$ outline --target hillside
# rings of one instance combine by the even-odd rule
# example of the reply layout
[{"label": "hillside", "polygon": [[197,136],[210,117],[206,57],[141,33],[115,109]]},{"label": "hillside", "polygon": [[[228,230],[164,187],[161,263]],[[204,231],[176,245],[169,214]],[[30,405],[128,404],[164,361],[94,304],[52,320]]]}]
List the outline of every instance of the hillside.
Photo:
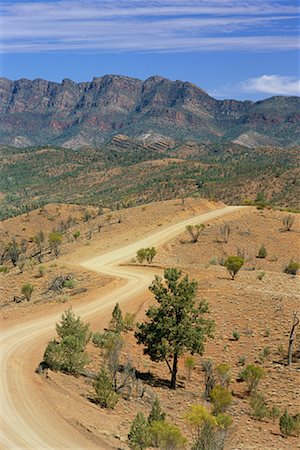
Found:
[{"label": "hillside", "polygon": [[[100,310],[83,319],[91,324],[92,332],[103,331],[108,325],[114,305],[105,306],[106,295],[114,289],[124,286],[120,281],[81,267],[81,263],[132,243],[187,219],[195,222],[197,215],[221,209],[224,205],[188,197],[184,209],[180,199],[150,204],[96,216],[85,222],[80,208],[66,205],[54,205],[3,222],[5,241],[16,235],[19,244],[23,238],[29,239],[31,230],[37,230],[38,220],[47,233],[71,213],[77,223],[65,233],[60,256],[56,260],[52,254],[45,256],[43,277],[39,275],[40,264],[30,257],[30,245],[26,253],[27,261],[22,272],[7,260],[8,273],[1,272],[1,325],[4,333],[16,326],[17,332],[27,331],[28,322],[52,319],[51,329],[43,329],[40,338],[35,329],[33,338],[17,342],[18,352],[8,355],[6,376],[13,381],[22,376],[23,383],[12,383],[9,405],[18,405],[17,421],[21,417],[23,421],[17,431],[8,429],[4,433],[12,439],[19,438],[23,426],[32,425],[31,433],[44,430],[44,423],[49,430],[57,423],[55,439],[70,437],[71,442],[85,440],[86,444],[81,448],[128,449],[127,436],[133,419],[139,410],[148,416],[153,398],[158,396],[169,421],[180,428],[190,444],[193,436],[185,417],[191,404],[201,404],[210,409],[212,404],[203,398],[205,383],[203,363],[210,358],[215,366],[222,363],[230,364],[231,372],[230,390],[234,399],[226,412],[233,418],[232,432],[225,448],[268,450],[275,449],[289,450],[299,448],[299,437],[294,433],[285,439],[280,431],[277,417],[274,421],[269,417],[255,418],[246,389],[246,383],[238,381],[240,371],[250,363],[263,369],[264,376],[259,385],[258,392],[263,395],[268,409],[277,406],[282,414],[286,407],[291,414],[299,413],[299,392],[295,387],[299,385],[299,335],[295,338],[293,365],[286,367],[286,351],[293,312],[299,304],[299,277],[283,273],[283,268],[292,259],[298,261],[297,246],[300,230],[299,217],[295,215],[292,230],[284,233],[281,222],[287,213],[269,210],[260,211],[250,207],[236,211],[226,216],[209,219],[198,243],[192,243],[187,232],[183,232],[158,247],[153,265],[141,266],[131,260],[119,267],[120,273],[133,271],[137,278],[145,274],[152,280],[155,274],[162,275],[165,267],[176,266],[198,282],[197,302],[205,298],[210,304],[210,315],[216,322],[214,339],[205,343],[204,355],[194,355],[196,362],[190,377],[185,365],[185,355],[180,358],[177,391],[171,391],[168,384],[169,374],[165,362],[152,362],[136,342],[132,331],[124,335],[124,346],[120,353],[120,369],[129,360],[136,371],[139,386],[144,390],[133,389],[129,396],[123,393],[113,411],[93,403],[93,380],[84,376],[74,376],[49,369],[47,376],[33,373],[41,359],[48,340],[55,336],[55,319],[70,306],[78,311],[97,301]],[[137,322],[144,321],[146,309],[154,303],[153,293],[145,290],[120,303],[123,312],[135,313]],[[243,254],[245,263],[235,280],[231,280],[222,262],[229,254]],[[87,351],[91,359],[87,370],[97,373],[106,363],[100,348],[89,342]],[[66,286],[59,292],[51,291],[48,286],[56,276],[70,274],[76,282],[76,286]],[[14,295],[19,295],[22,285],[29,282],[35,286],[30,301],[13,302]],[[219,229],[227,223],[231,231],[228,242],[224,242]],[[89,240],[84,233],[91,227],[97,228],[98,223],[105,226]],[[263,243],[268,251],[265,259],[257,258],[258,250]],[[73,230],[81,230],[81,237],[69,241],[68,236]],[[27,407],[35,403],[34,416],[27,413]],[[120,301],[120,295],[111,296],[114,302]]]},{"label": "hillside", "polygon": [[88,82],[76,83],[66,78],[60,83],[37,79],[33,80],[21,79],[16,81],[0,78],[0,143],[20,147],[49,144],[75,148],[86,146],[98,146],[109,141],[115,135],[120,133],[132,136],[139,136],[152,130],[177,140],[193,139],[199,142],[228,142],[233,141],[251,147],[266,145],[279,146],[293,146],[300,143],[299,122],[300,99],[296,97],[273,97],[259,102],[228,100],[221,101],[213,98],[194,84],[177,80],[173,81],[155,75],[144,81],[123,76],[107,75]]},{"label": "hillside", "polygon": [[299,177],[299,147],[285,149],[270,147],[252,149],[236,144],[199,144],[191,140],[184,143],[178,143],[152,132],[143,136],[143,140],[131,138],[125,135],[117,135],[109,143],[98,148],[85,148],[76,150],[49,146],[18,149],[5,146],[0,147],[0,155],[2,163],[0,178],[0,219],[11,217],[50,203],[64,203],[87,204],[115,209],[188,195],[215,198],[230,204],[237,204],[249,199],[253,201],[259,193],[263,193],[266,199],[274,205],[299,209],[300,188]]}]

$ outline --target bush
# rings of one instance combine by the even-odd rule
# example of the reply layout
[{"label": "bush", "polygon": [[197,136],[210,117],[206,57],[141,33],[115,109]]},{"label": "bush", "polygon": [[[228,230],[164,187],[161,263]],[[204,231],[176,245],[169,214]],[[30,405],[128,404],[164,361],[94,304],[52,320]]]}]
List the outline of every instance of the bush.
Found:
[{"label": "bush", "polygon": [[154,401],[152,403],[152,407],[148,417],[148,423],[150,424],[153,422],[160,422],[165,420],[166,414],[166,413],[162,411],[159,399],[157,396]]},{"label": "bush", "polygon": [[215,370],[217,376],[220,384],[223,388],[224,387],[228,388],[230,384],[231,380],[231,369],[230,365],[226,363],[222,363],[217,366]]},{"label": "bush", "polygon": [[258,253],[257,258],[259,258],[263,259],[267,257],[267,251],[264,245],[261,245],[261,246]]},{"label": "bush", "polygon": [[213,416],[206,408],[201,405],[192,405],[186,416],[186,418],[191,425],[196,429],[196,438],[192,450],[223,450],[225,447],[230,437],[230,428],[232,423],[232,419],[230,416],[223,414],[218,414],[217,416]]},{"label": "bush", "polygon": [[266,273],[267,272],[260,272],[257,277],[260,281],[265,277]]},{"label": "bush", "polygon": [[281,416],[279,420],[279,424],[280,430],[283,436],[286,437],[290,436],[292,434],[294,427],[294,421],[292,417],[288,412],[287,409],[286,409],[282,416]]},{"label": "bush", "polygon": [[244,263],[244,259],[242,257],[238,256],[229,256],[225,261],[224,265],[228,271],[233,281],[238,272],[242,267]]},{"label": "bush", "polygon": [[155,248],[154,247],[151,247],[147,248],[142,248],[138,250],[136,256],[137,260],[139,263],[143,263],[145,259],[148,263],[149,264],[151,264],[156,254],[157,253]]},{"label": "bush", "polygon": [[279,418],[281,413],[279,408],[277,406],[273,405],[271,409],[269,411],[269,415],[273,422],[274,424],[276,420],[277,419]]},{"label": "bush", "polygon": [[220,227],[220,233],[223,238],[225,243],[228,243],[229,238],[231,230],[230,231],[230,227],[228,223],[225,223],[224,225]]},{"label": "bush", "polygon": [[146,419],[143,414],[139,412],[136,416],[132,423],[130,431],[128,435],[128,443],[129,447],[133,450],[143,450],[151,445],[151,435],[149,425]]},{"label": "bush", "polygon": [[38,267],[38,277],[43,277],[46,271],[46,270],[45,266],[41,265]]},{"label": "bush", "polygon": [[76,284],[76,280],[72,278],[71,279],[67,279],[69,280],[64,281],[63,286],[65,288],[71,289],[75,288]]},{"label": "bush", "polygon": [[79,238],[81,233],[79,233],[81,232],[77,230],[77,232],[76,230],[73,234],[73,238],[74,236],[75,241]]},{"label": "bush", "polygon": [[300,267],[300,265],[299,263],[292,260],[291,260],[287,266],[285,267],[284,272],[285,273],[293,275],[296,275]]},{"label": "bush", "polygon": [[95,395],[94,400],[104,408],[112,409],[115,407],[119,399],[119,395],[115,392],[113,384],[108,374],[105,369],[101,369],[97,378],[94,384],[95,391]]},{"label": "bush", "polygon": [[187,369],[188,375],[188,379],[190,382],[191,378],[191,374],[193,369],[195,368],[196,364],[196,358],[191,355],[190,355],[186,357],[184,363],[186,369]]},{"label": "bush", "polygon": [[29,283],[27,283],[23,285],[21,289],[21,292],[27,300],[28,301],[30,300],[32,293],[34,289],[34,286]]},{"label": "bush", "polygon": [[162,450],[183,450],[186,440],[182,434],[179,428],[174,425],[164,421],[155,421],[151,424],[150,431],[152,440],[152,444]]},{"label": "bush", "polygon": [[252,364],[250,364],[244,369],[240,372],[239,377],[242,381],[246,381],[248,385],[248,391],[251,395],[257,388],[259,383],[264,376],[265,374],[264,369],[258,366],[256,366]]},{"label": "bush", "polygon": [[79,317],[76,318],[71,308],[63,313],[60,323],[56,323],[56,330],[60,340],[53,339],[48,344],[44,354],[44,362],[52,369],[74,374],[80,372],[89,361],[85,348],[91,336],[89,329],[89,325],[82,322]]},{"label": "bush", "polygon": [[255,392],[251,395],[250,404],[250,405],[252,409],[252,417],[258,420],[262,420],[269,415],[269,411],[266,404],[265,399],[263,395],[257,392]]},{"label": "bush", "polygon": [[232,333],[233,339],[237,341],[240,339],[240,335],[235,329]]},{"label": "bush", "polygon": [[211,399],[214,407],[213,409],[213,413],[216,414],[222,413],[226,411],[232,402],[233,399],[231,394],[228,389],[219,385],[217,385],[212,389],[211,394]]},{"label": "bush", "polygon": [[0,273],[4,273],[5,274],[9,272],[9,268],[6,266],[0,266]]}]

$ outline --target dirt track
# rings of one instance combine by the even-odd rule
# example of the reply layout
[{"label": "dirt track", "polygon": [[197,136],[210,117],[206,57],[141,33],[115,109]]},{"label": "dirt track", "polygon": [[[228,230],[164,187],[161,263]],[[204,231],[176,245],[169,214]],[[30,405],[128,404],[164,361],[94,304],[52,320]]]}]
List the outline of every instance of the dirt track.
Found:
[{"label": "dirt track", "polygon": [[[1,407],[0,415],[1,431],[1,449],[29,449],[33,450],[42,449],[76,449],[101,448],[90,441],[87,436],[79,433],[74,427],[63,420],[56,411],[46,408],[43,402],[43,384],[34,373],[36,367],[46,343],[53,334],[55,323],[59,318],[59,314],[55,313],[41,319],[32,320],[17,326],[9,327],[1,333]],[[134,256],[139,248],[143,247],[160,245],[184,231],[187,224],[198,224],[233,212],[242,208],[231,206],[200,215],[173,225],[152,234],[142,240],[84,262],[82,266],[88,269],[125,279],[126,283],[112,292],[87,304],[74,308],[75,313],[86,319],[92,316],[99,315],[114,305],[117,297],[119,303],[126,303],[146,289],[153,279],[153,273],[149,274],[145,269],[130,267],[119,267],[118,265]]]}]

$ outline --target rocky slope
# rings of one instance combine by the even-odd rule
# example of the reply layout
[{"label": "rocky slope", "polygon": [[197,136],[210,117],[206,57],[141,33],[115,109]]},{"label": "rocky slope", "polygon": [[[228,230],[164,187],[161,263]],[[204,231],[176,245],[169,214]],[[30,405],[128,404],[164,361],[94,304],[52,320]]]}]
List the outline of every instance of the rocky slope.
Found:
[{"label": "rocky slope", "polygon": [[174,81],[155,76],[144,81],[121,76],[107,75],[89,82],[76,83],[68,79],[64,79],[61,84],[40,79],[30,80],[24,79],[13,81],[0,77],[0,143],[21,147],[43,144],[53,144],[76,148],[88,145],[96,146],[109,140],[114,136],[120,134],[131,137],[145,134],[150,130],[176,140],[186,140],[191,138],[199,142],[234,141],[253,148],[263,144],[285,146],[292,146],[300,143],[300,97],[274,97],[258,102],[228,100],[220,101],[213,98],[200,88],[188,82]]}]

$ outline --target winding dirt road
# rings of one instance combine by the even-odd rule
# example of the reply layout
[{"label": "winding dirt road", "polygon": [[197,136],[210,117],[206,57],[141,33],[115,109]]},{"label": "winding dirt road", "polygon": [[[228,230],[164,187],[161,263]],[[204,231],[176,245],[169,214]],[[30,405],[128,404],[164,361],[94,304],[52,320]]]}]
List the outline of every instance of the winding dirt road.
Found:
[{"label": "winding dirt road", "polygon": [[[37,388],[37,381],[33,382],[33,378],[37,378],[34,372],[36,366],[31,365],[34,358],[39,361],[46,343],[54,334],[55,324],[61,315],[56,313],[45,317],[25,322],[21,325],[9,327],[2,332],[0,340],[1,356],[1,399],[0,410],[1,449],[5,450],[20,449],[36,450],[41,449],[84,449],[99,448],[86,437],[65,421],[54,410],[46,407],[43,401],[42,382],[40,382],[41,389]],[[113,306],[118,298],[118,303],[127,303],[147,289],[153,278],[153,274],[139,268],[119,266],[121,262],[127,261],[134,256],[139,248],[160,245],[184,231],[187,224],[196,224],[229,214],[241,209],[243,207],[230,206],[199,215],[168,227],[152,234],[142,240],[84,262],[82,266],[88,269],[126,280],[124,284],[111,292],[86,304],[74,308],[75,313],[86,319],[99,315]]]}]

